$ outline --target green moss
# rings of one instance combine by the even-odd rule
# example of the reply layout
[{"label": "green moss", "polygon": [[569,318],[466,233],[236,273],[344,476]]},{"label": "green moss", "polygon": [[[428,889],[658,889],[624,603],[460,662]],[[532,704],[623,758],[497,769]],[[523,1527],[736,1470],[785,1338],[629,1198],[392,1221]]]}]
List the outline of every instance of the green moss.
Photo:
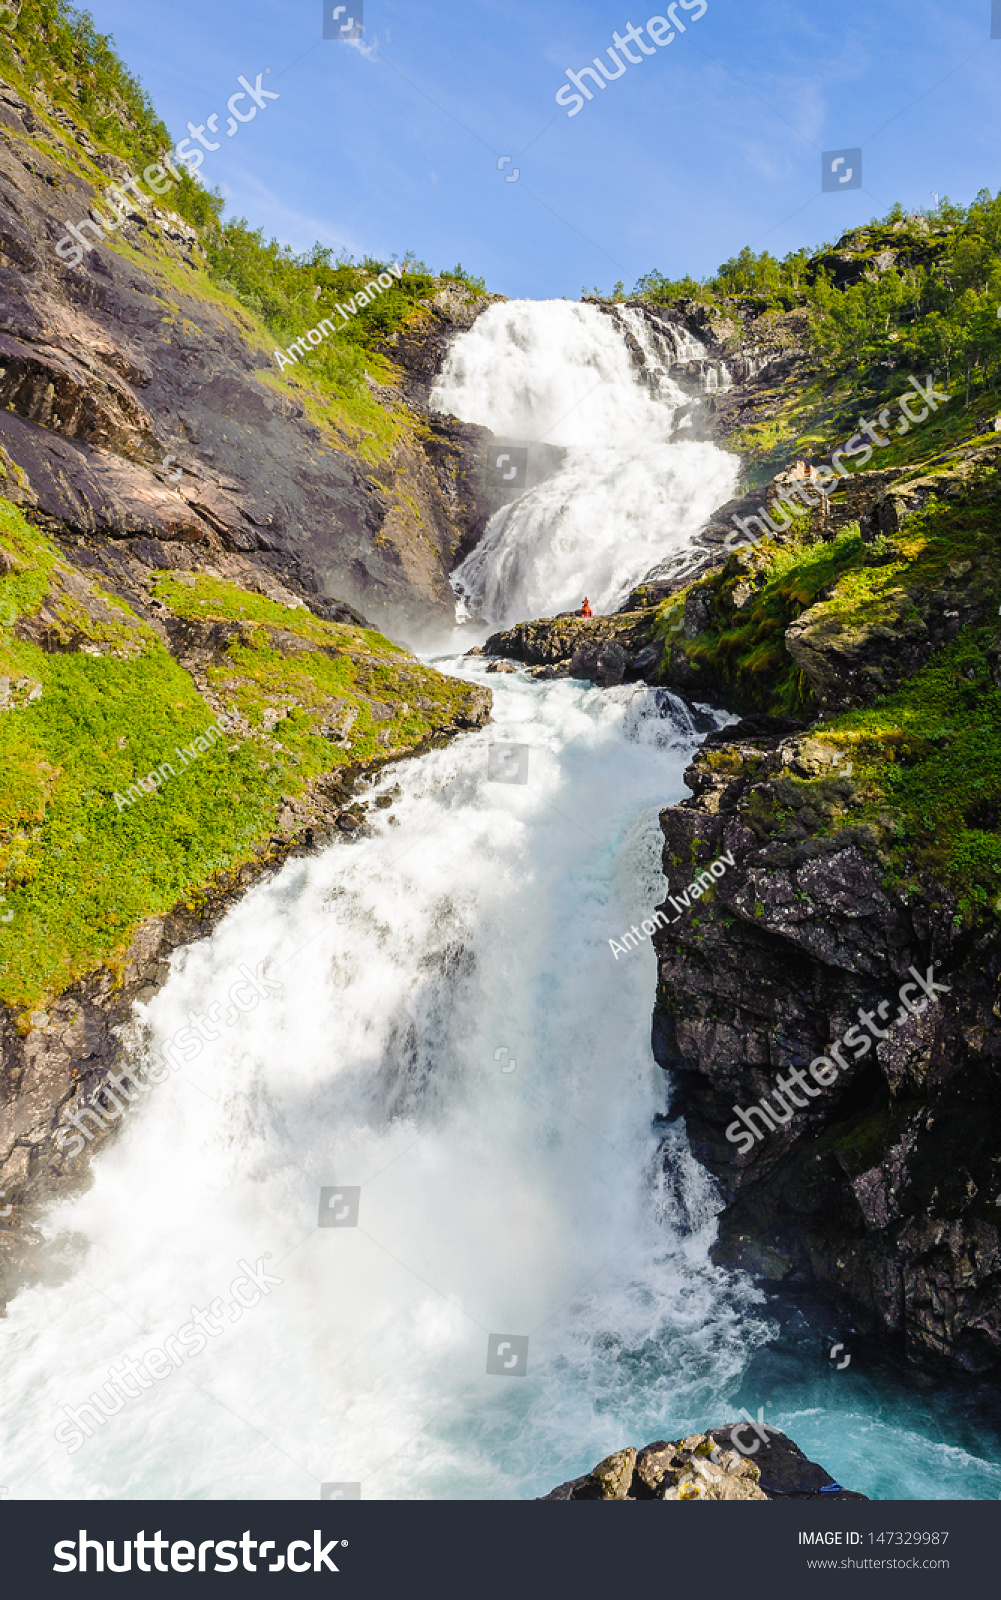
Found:
[{"label": "green moss", "polygon": [[[8,15],[0,32],[0,61],[4,78],[20,90],[58,142],[27,139],[50,162],[103,188],[108,175],[73,141],[34,96],[41,84],[54,102],[88,132],[97,147],[124,159],[137,174],[174,145],[147,93],[117,57],[112,37],[99,34],[89,13],[75,10],[64,0],[21,0],[16,22]],[[223,207],[221,194],[207,191],[185,172],[171,192],[171,207],[199,227],[215,221]]]},{"label": "green moss", "polygon": [[916,1106],[907,1104],[887,1106],[882,1095],[877,1102],[848,1123],[834,1130],[828,1142],[837,1150],[850,1180],[869,1170],[881,1162],[890,1148],[897,1142]]},{"label": "green moss", "polygon": [[[283,775],[277,765],[263,774],[249,743],[230,755],[217,746],[185,771],[174,747],[188,743],[216,719],[186,674],[158,642],[137,659],[126,661],[80,654],[49,655],[34,646],[4,644],[0,649],[3,674],[28,674],[42,686],[40,699],[0,720],[0,865],[13,922],[5,926],[0,944],[0,999],[30,1002],[69,983],[102,960],[121,959],[131,929],[146,915],[164,912],[220,868],[245,855],[276,814]],[[177,769],[161,790],[122,810],[114,796],[166,761]]]},{"label": "green moss", "polygon": [[[152,588],[177,616],[238,622],[241,626],[207,676],[224,704],[237,707],[251,725],[251,736],[230,735],[185,758],[178,752],[216,722],[216,714],[152,629],[94,584],[91,608],[59,588],[64,575],[77,579],[48,538],[26,524],[16,509],[0,501],[0,546],[14,556],[19,568],[0,582],[0,676],[12,686],[14,706],[0,716],[0,1001],[36,1005],[104,962],[116,974],[138,923],[181,902],[195,903],[216,874],[243,864],[271,837],[283,799],[301,795],[311,779],[338,766],[388,757],[426,742],[469,699],[469,686],[424,666],[375,631],[326,622],[304,609],[286,607],[202,574],[189,587],[173,574],[158,574]],[[100,654],[73,649],[52,654],[13,635],[17,616],[34,616],[43,604],[91,641]],[[336,745],[318,731],[333,708],[357,712],[346,738]],[[156,768],[162,770],[163,786],[130,805],[117,798]]]},{"label": "green moss", "polygon": [[710,627],[689,641],[676,630],[688,591],[664,601],[654,617],[654,632],[671,648],[682,650],[699,676],[699,692],[721,691],[731,703],[776,714],[797,714],[812,703],[810,687],[784,646],[783,636],[790,623],[816,602],[817,596],[863,560],[864,547],[858,530],[847,530],[833,542],[790,547],[762,544],[761,586],[742,609],[734,610],[734,590],[748,579],[739,559],[729,561],[722,571],[697,585],[710,593]]},{"label": "green moss", "polygon": [[[984,654],[994,630],[968,629],[935,656],[898,691],[873,708],[859,709],[832,720],[824,731],[850,755],[861,806],[858,816],[884,831],[891,883],[899,887],[914,881],[918,872],[927,871],[956,892],[963,921],[970,924],[997,915],[996,902],[1001,889],[1001,841],[998,831],[1001,808],[1001,695],[989,676]],[[893,820],[892,833],[884,817],[888,810]]]}]

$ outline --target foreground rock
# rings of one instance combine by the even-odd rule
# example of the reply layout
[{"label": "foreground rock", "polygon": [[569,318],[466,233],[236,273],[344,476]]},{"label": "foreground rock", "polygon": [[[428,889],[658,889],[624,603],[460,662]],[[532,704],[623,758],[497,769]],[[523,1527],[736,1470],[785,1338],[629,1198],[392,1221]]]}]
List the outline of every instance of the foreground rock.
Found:
[{"label": "foreground rock", "polygon": [[[823,1468],[809,1460],[785,1434],[769,1429],[766,1440],[749,1437],[751,1429],[735,1424],[673,1442],[656,1441],[639,1450],[629,1446],[602,1460],[589,1474],[561,1485],[542,1498],[548,1500],[765,1501],[778,1498],[857,1500],[867,1498],[839,1486]],[[740,1443],[756,1445],[749,1456],[734,1446],[733,1432]]]},{"label": "foreground rock", "polygon": [[491,636],[484,647],[485,654],[519,661],[534,669],[533,677],[572,677],[592,681],[602,687],[614,687],[625,681],[636,681],[659,660],[660,648],[653,640],[650,613],[642,610],[633,613],[584,619],[575,613],[521,624]]}]

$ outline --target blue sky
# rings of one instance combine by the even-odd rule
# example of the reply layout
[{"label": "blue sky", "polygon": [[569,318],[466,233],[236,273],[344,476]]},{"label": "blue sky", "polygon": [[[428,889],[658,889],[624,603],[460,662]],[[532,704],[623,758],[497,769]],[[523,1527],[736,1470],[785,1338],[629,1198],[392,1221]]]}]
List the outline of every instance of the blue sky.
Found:
[{"label": "blue sky", "polygon": [[[711,0],[699,21],[677,8],[687,32],[628,68],[572,118],[554,101],[568,67],[578,70],[612,45],[612,35],[657,13],[624,0],[366,0],[363,45],[322,40],[322,0],[143,0],[90,0],[91,14],[147,88],[176,140],[224,108],[242,73],[281,94],[206,161],[201,176],[226,196],[227,208],[300,250],[322,243],[387,258],[411,251],[437,271],[460,263],[509,296],[577,298],[583,285],[627,284],[654,266],[670,276],[704,276],[746,244],[778,253],[827,240],[900,201],[910,209],[933,205],[933,192],[966,202],[982,187],[1001,188],[1001,39],[991,40],[991,0]],[[863,189],[824,195],[820,188],[822,150],[863,148]]]}]

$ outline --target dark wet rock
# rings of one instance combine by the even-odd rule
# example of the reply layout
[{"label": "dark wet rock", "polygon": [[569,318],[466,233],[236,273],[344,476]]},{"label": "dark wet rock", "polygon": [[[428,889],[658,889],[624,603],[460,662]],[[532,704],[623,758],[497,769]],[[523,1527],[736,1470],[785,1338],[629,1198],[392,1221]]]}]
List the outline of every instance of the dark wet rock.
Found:
[{"label": "dark wet rock", "polygon": [[563,662],[554,665],[552,664],[530,668],[528,674],[533,679],[541,681],[551,681],[568,678],[572,675],[570,662]]},{"label": "dark wet rock", "polygon": [[[384,347],[386,353],[401,370],[400,384],[408,398],[427,409],[432,386],[442,367],[455,334],[468,330],[489,306],[505,300],[501,295],[477,295],[457,282],[446,284],[421,306],[419,314],[390,336]],[[477,430],[486,435],[488,430]]]},{"label": "dark wet rock", "polygon": [[[653,1051],[677,1084],[673,1110],[684,1117],[694,1151],[718,1179],[726,1201],[715,1258],[790,1289],[805,1289],[831,1301],[863,1328],[896,1339],[914,1364],[983,1373],[1001,1363],[1001,1242],[996,1201],[1001,1188],[1001,1016],[1001,933],[996,928],[973,938],[960,932],[953,895],[925,875],[921,894],[885,888],[878,829],[850,825],[854,784],[838,776],[822,737],[782,733],[780,719],[750,719],[709,738],[685,776],[694,797],[662,812],[665,875],[673,885],[728,849],[736,860],[708,897],[654,939],[659,961]],[[835,1081],[767,1131],[744,1152],[736,1109],[774,1103],[775,1079],[831,1054],[832,1042],[845,1056]],[[920,1016],[906,1014],[897,994],[914,970],[948,987]],[[864,1054],[840,1044],[861,1010],[882,1016],[884,1033]],[[792,779],[821,779],[807,805]]]},{"label": "dark wet rock", "polygon": [[631,660],[630,652],[618,640],[613,639],[600,642],[579,644],[571,660],[570,669],[571,676],[590,680],[602,688],[617,686],[623,682]]},{"label": "dark wet rock", "polygon": [[446,731],[468,731],[483,727],[490,718],[492,703],[492,695],[489,688],[471,685],[463,703],[455,715],[453,723],[447,726]]},{"label": "dark wet rock", "polygon": [[575,613],[519,624],[513,628],[493,635],[487,641],[485,650],[488,655],[509,658],[537,668],[553,668],[552,676],[570,676],[585,679],[607,688],[642,675],[635,662],[646,651],[645,660],[650,661],[651,626],[649,615],[639,613],[584,619]]}]

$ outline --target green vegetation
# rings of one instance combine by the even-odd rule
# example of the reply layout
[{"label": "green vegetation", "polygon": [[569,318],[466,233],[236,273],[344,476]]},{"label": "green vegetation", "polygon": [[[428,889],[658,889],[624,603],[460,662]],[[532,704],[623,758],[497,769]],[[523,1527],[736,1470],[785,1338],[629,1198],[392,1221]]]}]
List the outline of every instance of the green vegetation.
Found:
[{"label": "green vegetation", "polygon": [[[0,63],[3,76],[37,107],[37,113],[62,140],[64,133],[34,96],[39,85],[43,85],[54,106],[63,108],[90,136],[94,143],[125,159],[136,174],[171,150],[174,143],[145,90],[118,59],[112,37],[98,32],[89,13],[74,10],[65,0],[20,0],[0,11]],[[224,203],[221,194],[209,191],[184,171],[180,182],[171,190],[170,206],[196,227],[208,227],[217,221]],[[74,144],[67,159],[97,187],[104,188],[108,177]],[[59,159],[52,147],[45,146],[52,159]]]},{"label": "green vegetation", "polygon": [[[0,545],[16,566],[0,580],[0,852],[0,1001],[36,1005],[104,962],[116,974],[138,922],[200,896],[215,875],[255,857],[271,836],[283,801],[303,795],[312,779],[340,767],[378,760],[417,747],[450,720],[468,698],[468,687],[424,667],[375,631],[322,621],[306,609],[286,608],[218,579],[161,574],[154,591],[178,616],[233,623],[233,632],[208,674],[220,704],[236,708],[251,728],[212,746],[185,768],[177,752],[215,722],[217,714],[151,628],[96,584],[83,584],[49,539],[25,523],[17,509],[0,500]],[[43,607],[66,643],[56,654],[16,636],[17,619],[35,617]],[[115,797],[166,761],[174,768],[159,790],[122,809]]]},{"label": "green vegetation", "polygon": [[279,346],[285,346],[324,317],[330,317],[338,327],[337,335],[310,354],[309,376],[321,375],[338,393],[348,395],[362,387],[367,358],[420,310],[420,302],[433,295],[443,283],[453,282],[474,297],[485,294],[483,281],[469,276],[460,266],[436,278],[425,265],[408,256],[396,264],[404,268],[399,280],[352,314],[343,329],[335,310],[337,303],[346,304],[391,264],[367,256],[360,264],[343,253],[334,261],[331,250],[318,244],[300,255],[273,239],[266,244],[261,230],[252,231],[244,218],[209,231],[205,239],[213,280],[261,319]]},{"label": "green vegetation", "polygon": [[[814,701],[809,684],[785,648],[784,635],[789,624],[815,603],[819,595],[849,572],[861,573],[867,552],[857,527],[844,532],[832,542],[776,548],[770,541],[748,571],[746,559],[738,553],[718,572],[663,602],[654,617],[654,632],[671,651],[682,652],[698,676],[699,693],[721,692],[728,703],[777,715],[803,713]],[[691,589],[701,591],[708,609],[709,626],[689,640],[678,630]]]},{"label": "green vegetation", "polygon": [[[905,520],[895,537],[864,544],[856,525],[825,544],[808,528],[734,556],[723,569],[660,604],[654,618],[655,633],[665,642],[664,681],[683,681],[694,668],[700,694],[714,691],[736,708],[810,717],[817,711],[810,684],[785,647],[785,629],[808,607],[816,619],[840,625],[845,682],[864,681],[866,636],[882,629],[891,658],[909,638],[924,638],[928,617],[961,604],[992,624],[965,627],[896,688],[865,705],[829,714],[815,731],[854,768],[851,783],[833,771],[810,781],[784,777],[751,792],[744,814],[752,827],[772,838],[794,823],[810,834],[835,834],[846,826],[867,828],[883,859],[886,884],[923,897],[929,877],[954,892],[960,923],[968,928],[1001,915],[1001,695],[989,669],[1001,592],[1001,553],[997,541],[998,469],[991,455],[969,463],[959,451],[933,469],[938,491]],[[714,770],[756,779],[761,775],[736,753],[722,749],[701,757]],[[678,631],[687,603],[706,624],[692,640]]]},{"label": "green vegetation", "polygon": [[[807,345],[824,377],[850,376],[856,394],[887,389],[887,372],[942,369],[947,387],[958,379],[968,407],[978,392],[993,392],[1001,378],[1001,326],[996,315],[1001,299],[1001,196],[984,189],[967,208],[943,199],[937,210],[908,215],[896,204],[886,217],[850,231],[834,246],[827,244],[812,252],[800,248],[780,260],[767,252],[756,254],[746,247],[703,282],[688,276],[672,281],[655,269],[638,279],[631,296],[666,306],[683,299],[696,299],[725,317],[746,310],[758,316],[804,310],[808,315]],[[617,302],[627,298],[621,282],[606,298]]]},{"label": "green vegetation", "polygon": [[[929,879],[948,887],[957,899],[957,922],[970,928],[1001,915],[1001,737],[1001,696],[988,673],[984,652],[992,637],[990,630],[968,629],[930,660],[896,692],[870,706],[847,711],[822,724],[823,744],[840,752],[852,765],[852,780],[832,774],[808,781],[784,776],[752,791],[744,809],[745,818],[763,839],[779,835],[793,823],[810,835],[837,835],[845,828],[864,829],[882,857],[884,886],[924,899]],[[759,774],[731,754],[725,760],[714,751],[707,759],[713,768],[753,779]]]},{"label": "green vegetation", "polygon": [[1001,880],[1001,696],[988,671],[984,653],[994,634],[988,629],[967,629],[950,645],[938,653],[896,693],[874,707],[849,712],[831,722],[824,734],[846,751],[854,765],[854,779],[863,804],[857,816],[887,830],[888,810],[892,824],[886,844],[894,882],[921,891],[916,874],[926,872],[953,888],[964,923],[995,915]]}]

